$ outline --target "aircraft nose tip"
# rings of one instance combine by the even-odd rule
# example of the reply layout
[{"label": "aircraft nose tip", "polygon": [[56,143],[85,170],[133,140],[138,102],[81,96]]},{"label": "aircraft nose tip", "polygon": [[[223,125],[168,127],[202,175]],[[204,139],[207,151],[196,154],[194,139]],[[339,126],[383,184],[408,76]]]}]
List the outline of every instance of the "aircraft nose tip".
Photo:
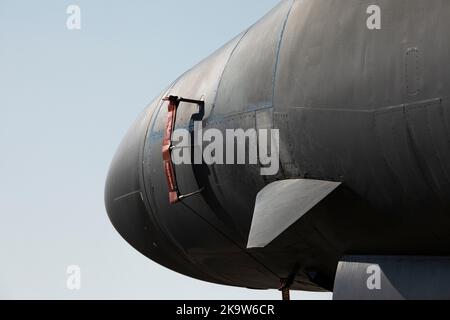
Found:
[{"label": "aircraft nose tip", "polygon": [[144,198],[140,183],[140,172],[139,167],[142,144],[144,133],[142,130],[142,121],[138,121],[128,132],[118,149],[111,164],[106,181],[105,188],[105,207],[112,224],[125,240],[142,253],[147,254],[148,245],[151,240],[149,230],[151,225],[144,201]]},{"label": "aircraft nose tip", "polygon": [[[169,234],[169,231],[162,227],[157,217],[159,212],[151,210],[147,203],[147,195],[144,190],[142,173],[144,145],[150,112],[141,117],[128,132],[115,154],[108,173],[105,186],[105,207],[110,220],[117,232],[132,246],[141,253],[156,262],[170,269],[198,279],[208,279],[212,282],[218,281],[203,272],[186,255],[184,251],[180,250],[179,246]],[[161,201],[168,201],[165,196]]]}]

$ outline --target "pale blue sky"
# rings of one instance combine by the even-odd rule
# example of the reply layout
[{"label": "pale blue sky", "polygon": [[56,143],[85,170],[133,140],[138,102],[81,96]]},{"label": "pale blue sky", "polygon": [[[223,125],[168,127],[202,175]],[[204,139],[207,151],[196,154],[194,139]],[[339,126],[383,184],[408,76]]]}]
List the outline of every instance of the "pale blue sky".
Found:
[{"label": "pale blue sky", "polygon": [[[193,0],[189,1],[135,0],[85,0],[75,1],[53,0],[0,0],[0,214],[0,298],[131,299],[280,299],[278,291],[255,291],[214,285],[191,279],[165,269],[136,252],[114,230],[105,212],[103,200],[104,183],[109,164],[120,141],[133,121],[149,102],[175,78],[256,21],[276,4],[278,0]],[[75,292],[66,290],[66,267],[73,264],[80,265],[82,272],[82,289]],[[66,27],[66,7],[71,4],[80,5],[82,14],[82,31],[68,31]],[[294,298],[329,298],[331,294],[321,295],[294,293]],[[172,50],[169,45],[177,42],[181,50]]]}]

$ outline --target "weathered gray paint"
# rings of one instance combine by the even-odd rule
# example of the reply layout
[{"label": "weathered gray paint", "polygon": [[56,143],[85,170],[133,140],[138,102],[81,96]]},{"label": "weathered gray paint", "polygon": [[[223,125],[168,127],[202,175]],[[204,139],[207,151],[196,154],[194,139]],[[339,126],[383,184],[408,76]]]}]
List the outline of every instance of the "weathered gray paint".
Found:
[{"label": "weathered gray paint", "polygon": [[[258,288],[278,288],[280,279],[295,274],[293,289],[316,290],[332,290],[339,258],[348,254],[417,255],[450,255],[450,115],[449,104],[450,82],[450,43],[445,36],[450,28],[450,2],[446,0],[285,0],[253,26],[176,80],[143,114],[122,143],[110,169],[105,196],[108,213],[112,222],[125,239],[146,256],[176,271],[204,280],[230,285]],[[205,100],[204,127],[220,129],[272,127],[280,130],[281,171],[275,177],[261,177],[259,165],[177,166],[177,174],[181,191],[189,192],[204,186],[205,192],[176,205],[169,205],[162,163],[161,142],[167,107],[159,98],[169,94]],[[257,194],[268,184],[281,179],[311,179],[339,182],[343,184],[264,248],[246,249]],[[369,30],[366,26],[367,6],[378,4],[382,11],[382,30]],[[181,104],[177,126],[189,127],[198,106]]]}]

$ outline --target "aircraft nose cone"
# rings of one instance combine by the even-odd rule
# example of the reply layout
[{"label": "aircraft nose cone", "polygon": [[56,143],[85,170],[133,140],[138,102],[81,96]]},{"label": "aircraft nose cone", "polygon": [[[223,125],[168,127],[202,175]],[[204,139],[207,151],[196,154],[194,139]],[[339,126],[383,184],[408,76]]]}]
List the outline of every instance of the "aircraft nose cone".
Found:
[{"label": "aircraft nose cone", "polygon": [[[105,188],[105,206],[110,220],[117,231],[128,243],[145,256],[170,269],[198,279],[207,279],[212,282],[216,281],[198,269],[173,240],[168,231],[161,227],[157,217],[158,212],[153,212],[146,204],[147,195],[144,190],[142,178],[144,144],[149,121],[150,113],[144,113],[128,132],[118,149],[113,159],[107,176]],[[166,197],[161,201],[167,201]]]},{"label": "aircraft nose cone", "polygon": [[106,182],[105,191],[105,204],[108,215],[112,223],[121,236],[135,248],[143,254],[148,255],[148,251],[152,242],[150,229],[151,223],[144,201],[144,197],[140,181],[141,163],[140,159],[142,151],[143,140],[145,137],[145,129],[146,117],[144,116],[137,121],[128,132],[118,149],[110,167]]}]

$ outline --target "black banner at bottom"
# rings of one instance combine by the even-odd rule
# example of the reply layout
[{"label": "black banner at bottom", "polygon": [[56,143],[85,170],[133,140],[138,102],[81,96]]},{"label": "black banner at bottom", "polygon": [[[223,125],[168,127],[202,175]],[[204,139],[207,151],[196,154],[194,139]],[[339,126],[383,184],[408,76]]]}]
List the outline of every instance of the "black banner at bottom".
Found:
[{"label": "black banner at bottom", "polygon": [[409,314],[418,316],[420,311],[428,312],[432,309],[434,314],[442,307],[444,313],[450,306],[450,302],[425,302],[415,301],[403,302],[387,301],[383,302],[367,301],[358,302],[344,301],[1,301],[0,306],[3,315],[11,314],[15,316],[28,315],[34,318],[42,315],[46,319],[53,316],[58,319],[73,318],[99,317],[103,318],[110,315],[119,318],[128,319],[137,315],[141,315],[146,319],[196,319],[249,320],[253,319],[264,320],[293,319],[304,319],[318,316],[368,318],[383,318],[391,314],[392,310],[398,308],[403,317]]}]

